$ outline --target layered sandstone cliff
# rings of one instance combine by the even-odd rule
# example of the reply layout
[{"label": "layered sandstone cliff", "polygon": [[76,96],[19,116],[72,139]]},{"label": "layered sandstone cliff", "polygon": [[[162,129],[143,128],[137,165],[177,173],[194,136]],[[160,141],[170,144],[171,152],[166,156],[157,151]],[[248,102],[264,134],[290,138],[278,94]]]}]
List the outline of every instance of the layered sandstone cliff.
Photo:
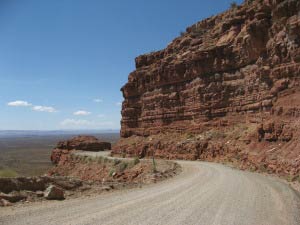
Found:
[{"label": "layered sandstone cliff", "polygon": [[197,23],[187,28],[185,33],[174,40],[163,50],[136,57],[136,70],[129,75],[128,82],[121,90],[125,99],[122,106],[121,139],[112,151],[117,154],[124,153],[143,156],[154,154],[161,157],[174,158],[218,160],[234,160],[244,167],[262,167],[273,172],[297,175],[300,171],[300,14],[300,0],[248,0],[240,6],[234,7],[223,13]]}]

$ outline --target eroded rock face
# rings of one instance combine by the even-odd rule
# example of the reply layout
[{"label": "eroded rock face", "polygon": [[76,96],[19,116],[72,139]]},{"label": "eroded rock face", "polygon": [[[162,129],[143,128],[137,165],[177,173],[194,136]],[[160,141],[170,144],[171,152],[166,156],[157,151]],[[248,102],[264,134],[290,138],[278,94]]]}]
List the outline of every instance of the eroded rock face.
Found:
[{"label": "eroded rock face", "polygon": [[51,157],[51,161],[56,164],[61,160],[65,160],[68,154],[73,150],[94,151],[99,151],[110,150],[111,148],[111,143],[107,142],[103,142],[92,136],[78,136],[69,140],[63,141],[58,142],[57,146],[56,147],[52,152]]},{"label": "eroded rock face", "polygon": [[163,130],[198,130],[203,127],[203,123],[211,121],[216,118],[254,113],[269,113],[281,93],[288,88],[298,89],[299,85],[300,61],[300,18],[299,14],[300,2],[295,0],[275,1],[248,1],[239,7],[200,22],[188,28],[183,36],[177,38],[162,51],[136,57],[136,70],[129,75],[128,83],[121,89],[125,99],[122,110],[122,137],[128,137],[134,135],[144,136],[157,133]]},{"label": "eroded rock face", "polygon": [[[170,141],[157,151],[157,155],[169,157],[171,152],[172,157],[185,155],[186,159],[199,158],[211,148],[210,155],[217,158],[219,147],[211,147],[214,140],[218,140],[224,149],[225,143],[229,141],[224,152],[235,152],[235,148],[245,148],[245,154],[265,154],[263,161],[268,163],[268,146],[277,143],[276,149],[284,149],[275,153],[277,159],[270,159],[270,163],[287,164],[300,168],[298,158],[291,161],[293,157],[300,155],[299,137],[300,111],[300,0],[248,0],[242,5],[197,23],[187,28],[185,34],[175,39],[164,49],[160,51],[136,57],[136,70],[129,75],[128,82],[121,90],[125,99],[122,106],[121,136],[124,138],[114,147],[113,152],[117,154],[121,153],[146,155],[150,148],[147,137],[155,136],[154,140],[162,140],[155,135],[169,137],[167,133],[192,134],[199,134],[217,131],[226,134],[223,138],[210,137],[195,144],[195,151],[190,154],[191,146],[180,148],[175,148],[177,140]],[[235,136],[229,136],[230,131],[241,125],[251,126],[251,130],[241,131]],[[255,149],[251,149],[254,145],[258,148],[257,153]],[[212,143],[200,148],[206,142]],[[205,149],[197,154],[198,149]],[[250,159],[255,162],[255,157]],[[133,146],[139,146],[138,150]]]},{"label": "eroded rock face", "polygon": [[56,149],[75,150],[94,151],[102,151],[106,149],[111,149],[111,144],[108,142],[103,142],[99,141],[96,137],[92,136],[78,136],[69,140],[63,141],[58,142]]}]

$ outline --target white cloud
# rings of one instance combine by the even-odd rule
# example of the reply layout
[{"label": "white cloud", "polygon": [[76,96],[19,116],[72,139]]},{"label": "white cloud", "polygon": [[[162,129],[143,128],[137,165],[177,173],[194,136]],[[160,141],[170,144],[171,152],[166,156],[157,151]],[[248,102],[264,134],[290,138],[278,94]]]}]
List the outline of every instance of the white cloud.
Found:
[{"label": "white cloud", "polygon": [[33,105],[32,110],[42,112],[46,112],[53,113],[58,111],[55,109],[55,108],[47,106],[34,106]]},{"label": "white cloud", "polygon": [[94,102],[99,103],[103,102],[103,100],[99,98],[97,98],[93,100]]},{"label": "white cloud", "polygon": [[114,123],[109,121],[102,122],[88,121],[90,120],[65,119],[60,124],[63,128],[72,129],[102,129],[114,127],[115,124]]},{"label": "white cloud", "polygon": [[80,116],[86,116],[91,114],[92,113],[87,111],[81,110],[74,112],[73,115]]},{"label": "white cloud", "polygon": [[122,102],[118,102],[117,101],[116,106],[121,106],[122,104]]},{"label": "white cloud", "polygon": [[105,116],[104,114],[100,114],[98,115],[97,116],[97,117],[102,118],[106,117]]},{"label": "white cloud", "polygon": [[15,101],[7,103],[8,106],[21,107],[27,107],[32,105],[33,104],[29,103],[26,101],[16,100],[18,101]]},{"label": "white cloud", "polygon": [[62,124],[60,125],[65,126],[88,126],[92,125],[92,122],[85,120],[80,120],[70,119],[66,119],[60,123]]},{"label": "white cloud", "polygon": [[33,105],[30,103],[26,101],[19,100],[15,100],[17,101],[13,101],[6,104],[9,106],[18,107],[30,107],[31,105],[31,109],[34,111],[45,112],[54,113],[52,112],[57,112],[57,111],[54,107],[46,106]]}]

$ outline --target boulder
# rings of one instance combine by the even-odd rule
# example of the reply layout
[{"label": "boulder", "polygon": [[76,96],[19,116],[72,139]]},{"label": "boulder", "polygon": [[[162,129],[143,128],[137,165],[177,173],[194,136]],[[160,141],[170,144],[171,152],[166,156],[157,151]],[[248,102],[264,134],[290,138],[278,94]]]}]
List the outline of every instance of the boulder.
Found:
[{"label": "boulder", "polygon": [[63,200],[64,198],[64,193],[63,189],[60,188],[54,185],[50,185],[45,191],[44,193],[44,197],[49,200]]},{"label": "boulder", "polygon": [[42,191],[37,191],[36,194],[37,197],[43,197],[44,196],[44,192]]},{"label": "boulder", "polygon": [[12,203],[13,203],[23,200],[27,198],[26,196],[19,193],[14,193],[8,194],[0,193],[0,199],[4,199]]},{"label": "boulder", "polygon": [[4,207],[11,206],[12,206],[12,203],[4,199],[1,199],[0,197],[0,206]]},{"label": "boulder", "polygon": [[102,185],[101,190],[106,191],[112,190],[111,189],[111,187],[109,186],[103,186]]}]

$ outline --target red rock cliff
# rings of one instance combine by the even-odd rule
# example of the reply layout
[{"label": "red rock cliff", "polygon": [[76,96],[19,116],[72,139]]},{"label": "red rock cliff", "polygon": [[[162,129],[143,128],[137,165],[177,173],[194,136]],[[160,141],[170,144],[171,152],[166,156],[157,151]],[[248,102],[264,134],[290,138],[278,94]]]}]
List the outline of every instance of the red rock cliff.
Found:
[{"label": "red rock cliff", "polygon": [[[258,145],[263,149],[262,143],[269,142],[284,143],[288,142],[294,147],[283,158],[300,156],[299,133],[300,119],[300,0],[247,0],[244,4],[230,9],[222,14],[206,19],[187,28],[183,35],[175,39],[163,50],[136,57],[136,70],[129,75],[128,82],[122,89],[124,100],[122,108],[121,134],[123,138],[114,148],[115,153],[125,152],[145,155],[149,146],[138,148],[130,147],[130,139],[132,145],[137,146],[149,136],[162,135],[166,133],[193,134],[203,134],[203,138],[207,141],[207,132],[220,132],[224,137],[209,138],[208,142],[214,139],[222,141],[220,145],[224,147],[224,141],[231,141]],[[180,139],[171,141],[163,147],[160,139],[158,148],[156,144],[154,149],[160,149],[157,154],[174,158],[181,154],[189,154],[189,150],[184,151],[183,147],[170,150],[170,146]],[[214,148],[207,144],[194,150],[188,158],[195,159],[203,157],[203,149]],[[247,126],[230,138],[228,132],[236,130],[237,126]],[[213,153],[211,149],[209,155],[216,158],[219,153]],[[300,159],[296,167],[300,165]]]}]

